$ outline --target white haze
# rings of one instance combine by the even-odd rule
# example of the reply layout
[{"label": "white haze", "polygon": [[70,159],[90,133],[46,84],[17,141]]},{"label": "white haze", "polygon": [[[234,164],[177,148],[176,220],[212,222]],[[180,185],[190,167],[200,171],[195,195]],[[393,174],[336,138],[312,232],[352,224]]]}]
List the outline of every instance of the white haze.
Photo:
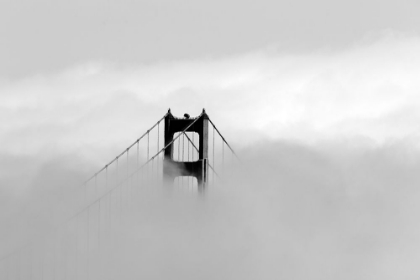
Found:
[{"label": "white haze", "polygon": [[[276,279],[280,277],[296,279],[417,279],[420,274],[416,261],[420,256],[420,227],[417,222],[420,175],[420,155],[404,142],[375,148],[333,143],[312,147],[278,140],[238,150],[243,162],[232,171],[222,186],[210,188],[204,197],[175,191],[157,191],[143,187],[138,204],[123,217],[123,221],[106,233],[101,232],[103,248],[91,255],[91,279],[165,279],[169,277],[189,279]],[[84,177],[61,166],[50,166],[31,187],[38,189],[13,202],[20,203],[19,212],[10,212],[7,238],[3,243],[25,240],[29,232],[45,235],[65,214],[74,197],[67,196],[72,179]],[[30,211],[41,207],[45,207],[43,216],[31,217]],[[28,223],[20,226],[24,232],[8,232],[20,228],[15,223]],[[5,216],[1,222],[5,226]],[[60,159],[69,163],[69,159]]]},{"label": "white haze", "polygon": [[419,279],[420,273],[416,261],[420,256],[420,227],[417,222],[420,155],[418,150],[419,130],[419,103],[420,39],[390,36],[371,43],[364,43],[342,52],[291,56],[265,51],[213,61],[184,61],[146,66],[121,67],[94,63],[49,76],[37,76],[17,81],[3,80],[0,85],[1,221],[0,252],[4,255],[34,232],[46,231],[69,212],[74,187],[111,159],[162,116],[170,106],[178,117],[187,112],[196,116],[204,106],[211,118],[237,150],[244,163],[232,171],[224,186],[208,192],[204,199],[157,192],[146,197],[138,212],[133,212],[118,233],[125,237],[105,250],[112,259],[97,258],[106,263],[99,279],[182,279]]}]

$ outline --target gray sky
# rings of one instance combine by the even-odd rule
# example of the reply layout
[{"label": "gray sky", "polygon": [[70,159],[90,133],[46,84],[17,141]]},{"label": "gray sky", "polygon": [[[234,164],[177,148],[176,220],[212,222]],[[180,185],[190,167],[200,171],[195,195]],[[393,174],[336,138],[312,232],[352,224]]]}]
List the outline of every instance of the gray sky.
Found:
[{"label": "gray sky", "polygon": [[335,50],[344,48],[362,40],[374,39],[384,32],[396,32],[412,35],[419,35],[420,30],[419,7],[418,1],[380,1],[374,0],[358,1],[333,1],[329,0],[315,1],[304,0],[294,1],[275,1],[271,0],[255,1],[157,1],[107,0],[102,1],[92,0],[59,1],[47,0],[37,1],[23,0],[19,1],[5,0],[0,3],[0,32],[1,36],[0,53],[0,75],[4,77],[16,77],[60,70],[82,63],[94,61],[102,61],[133,64],[184,59],[213,58],[269,48],[281,53],[308,53],[320,49]]}]

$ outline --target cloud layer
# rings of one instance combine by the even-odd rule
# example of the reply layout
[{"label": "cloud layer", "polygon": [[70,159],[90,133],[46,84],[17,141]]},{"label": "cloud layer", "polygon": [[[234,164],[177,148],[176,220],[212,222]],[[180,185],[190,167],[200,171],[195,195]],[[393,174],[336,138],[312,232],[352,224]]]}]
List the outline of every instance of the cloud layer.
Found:
[{"label": "cloud layer", "polygon": [[0,84],[2,152],[9,152],[13,154],[33,154],[45,150],[83,150],[96,145],[111,145],[124,146],[148,127],[171,107],[175,114],[182,115],[185,111],[197,116],[204,106],[210,115],[231,140],[241,145],[248,144],[262,137],[289,139],[308,142],[326,139],[357,137],[381,143],[387,139],[418,138],[419,102],[418,94],[420,87],[417,77],[420,65],[419,38],[388,36],[379,41],[357,45],[343,52],[321,52],[304,55],[283,55],[264,51],[216,60],[183,61],[139,66],[122,66],[94,63],[76,67],[60,73],[14,81],[3,80]]},{"label": "cloud layer", "polygon": [[[119,276],[128,279],[165,279],[169,277],[191,279],[276,279],[280,277],[298,279],[393,279],[398,278],[417,279],[420,274],[416,261],[419,257],[419,226],[414,214],[420,210],[417,202],[420,194],[417,189],[420,179],[417,171],[420,166],[420,154],[407,149],[405,145],[358,149],[340,144],[335,147],[311,147],[290,142],[276,140],[238,151],[242,156],[242,164],[231,170],[223,184],[210,188],[204,197],[171,189],[149,188],[144,185],[134,188],[131,195],[127,197],[127,189],[117,190],[114,195],[103,200],[99,213],[97,204],[90,209],[89,220],[84,212],[64,227],[66,233],[57,236],[41,234],[47,241],[32,249],[40,258],[32,258],[33,270],[26,266],[27,256],[22,257],[20,277],[31,274],[36,280],[41,273],[38,265],[43,261],[45,278],[86,276],[86,223],[90,224],[90,257],[89,266],[91,279],[114,279]],[[76,179],[79,175],[56,165],[45,170],[33,184],[39,190],[28,195],[23,204],[30,209],[39,204],[47,205],[56,213],[37,217],[37,225],[22,225],[24,233],[9,235],[8,242],[25,237],[31,232],[49,231],[53,218],[64,214],[66,198],[70,181],[61,178]],[[10,221],[26,221],[21,213],[14,213]],[[77,259],[73,255],[76,249],[79,253]]]}]

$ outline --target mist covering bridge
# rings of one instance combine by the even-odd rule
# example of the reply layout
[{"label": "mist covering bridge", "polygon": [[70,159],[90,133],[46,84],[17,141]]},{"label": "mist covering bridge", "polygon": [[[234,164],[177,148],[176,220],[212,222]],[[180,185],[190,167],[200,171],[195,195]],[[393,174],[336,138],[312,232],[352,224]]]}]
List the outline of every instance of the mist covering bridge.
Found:
[{"label": "mist covering bridge", "polygon": [[[134,142],[77,188],[75,192],[75,200],[65,217],[49,232],[32,237],[21,246],[0,259],[0,279],[10,280],[19,279],[23,280],[36,279],[116,279],[107,270],[119,256],[112,246],[124,237],[120,230],[124,228],[124,224],[139,211],[145,211],[144,204],[157,192],[182,193],[199,197],[205,195],[206,190],[219,186],[228,167],[238,162],[236,154],[204,110],[198,117],[191,117],[187,114],[180,118],[173,116],[170,110]],[[144,270],[139,262],[133,269]],[[135,255],[131,258],[136,259]]]}]

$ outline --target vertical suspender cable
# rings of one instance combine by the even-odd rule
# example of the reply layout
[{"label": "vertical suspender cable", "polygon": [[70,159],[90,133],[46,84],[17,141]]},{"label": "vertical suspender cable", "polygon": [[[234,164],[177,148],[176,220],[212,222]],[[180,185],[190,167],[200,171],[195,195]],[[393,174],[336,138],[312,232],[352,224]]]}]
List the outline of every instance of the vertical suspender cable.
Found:
[{"label": "vertical suspender cable", "polygon": [[119,215],[118,219],[119,217],[119,222],[121,222],[122,210],[122,193],[125,179],[123,177],[120,183],[117,187],[117,188],[119,191]]},{"label": "vertical suspender cable", "polygon": [[222,173],[224,170],[224,142],[222,138]]},{"label": "vertical suspender cable", "polygon": [[28,248],[28,269],[29,279],[32,279],[32,248],[31,250],[32,246],[31,246],[29,247]]},{"label": "vertical suspender cable", "polygon": [[[192,136],[192,141],[194,144],[195,145],[194,137],[195,133],[193,133]],[[194,160],[194,153],[195,153],[193,148],[192,151],[192,160]]]},{"label": "vertical suspender cable", "polygon": [[19,250],[18,254],[17,269],[17,276],[19,277],[16,277],[20,280],[21,276],[20,278],[21,270],[21,251]]},{"label": "vertical suspender cable", "polygon": [[[160,121],[158,122],[157,131],[157,153],[159,152],[159,148],[160,134]],[[157,180],[159,180],[159,154],[157,157]]]},{"label": "vertical suspender cable", "polygon": [[98,202],[99,203],[98,206],[98,230],[97,234],[98,242],[98,250],[100,247],[100,237],[101,221],[101,205],[102,197],[101,197]]},{"label": "vertical suspender cable", "polygon": [[[118,188],[119,183],[118,185],[119,179],[118,181],[119,173],[118,175],[119,167],[118,169],[119,165],[119,159],[117,156],[116,161],[116,185],[115,187],[111,193],[111,195],[113,191],[118,189]],[[116,212],[115,212],[116,214],[115,219],[117,219],[118,215],[118,194],[115,195],[117,196],[115,200],[116,200],[115,204],[116,208]]]},{"label": "vertical suspender cable", "polygon": [[154,176],[153,172],[154,174],[154,158],[152,158],[151,163],[151,171],[150,176],[151,174],[150,179],[151,177],[151,182],[153,182]]},{"label": "vertical suspender cable", "polygon": [[154,157],[151,161],[151,167],[150,178],[150,182],[152,183],[154,179]]},{"label": "vertical suspender cable", "polygon": [[177,161],[180,161],[180,157],[181,159],[180,154],[180,143],[181,143],[180,139],[176,140],[178,141],[178,156]]},{"label": "vertical suspender cable", "polygon": [[117,187],[119,182],[118,174],[119,172],[119,159],[117,156],[116,161],[116,183],[115,187]]},{"label": "vertical suspender cable", "polygon": [[6,275],[6,279],[8,280],[10,279],[9,275],[10,273],[10,261],[9,256],[5,261],[5,265],[6,269],[5,267],[6,273],[5,271]]},{"label": "vertical suspender cable", "polygon": [[129,183],[129,181],[130,177],[129,179],[129,148],[127,148],[127,172],[125,180],[126,180],[126,194],[130,193],[129,192],[130,185],[131,179]]},{"label": "vertical suspender cable", "polygon": [[[156,179],[158,177],[156,176],[155,178],[154,173],[154,169],[158,170],[156,169],[158,169],[156,165],[156,167],[153,165],[157,164],[155,162],[155,158],[153,158],[152,161],[152,174],[151,172],[152,177],[152,181]],[[156,184],[156,181],[155,182]]]},{"label": "vertical suspender cable", "polygon": [[86,206],[87,204],[87,185],[88,187],[87,182],[85,182],[84,185],[84,202]]},{"label": "vertical suspender cable", "polygon": [[[183,132],[182,137],[182,162],[184,162],[184,149],[185,139],[185,135]],[[183,187],[184,184],[184,176],[182,176],[182,181],[181,183]]]},{"label": "vertical suspender cable", "polygon": [[[44,250],[43,252],[44,247],[42,247],[40,251],[41,257],[40,255],[39,266],[39,271],[40,277],[41,279],[45,278],[43,277],[43,273],[44,257]],[[76,244],[77,246],[77,241]],[[76,227],[77,229],[77,226]],[[77,235],[76,236],[77,238]]]},{"label": "vertical suspender cable", "polygon": [[[150,131],[148,129],[147,134],[147,162],[149,159],[149,146],[150,148],[149,144],[150,134],[149,136]],[[147,180],[148,182],[150,178],[149,177],[149,172],[147,172],[146,174]],[[146,169],[149,171],[149,167]]]},{"label": "vertical suspender cable", "polygon": [[[195,149],[192,149],[192,161],[194,161],[195,155],[194,157],[195,153]],[[192,141],[194,144],[195,145],[194,137],[195,133],[193,131],[192,136]],[[190,178],[192,179],[192,185],[194,188],[194,178]]]},{"label": "vertical suspender cable", "polygon": [[[191,142],[189,140],[187,143],[187,161],[190,162],[190,155],[189,150],[190,152],[190,147],[191,147],[193,146],[189,143]],[[188,177],[188,188],[190,191],[190,183],[192,178]]]},{"label": "vertical suspender cable", "polygon": [[[213,125],[213,150],[212,148],[213,156],[213,168],[215,168],[215,129]],[[215,172],[213,169],[213,186],[215,182],[214,183],[215,179],[215,175],[214,172]]]},{"label": "vertical suspender cable", "polygon": [[136,162],[136,170],[138,173],[136,175],[136,189],[139,185],[139,178],[140,174],[139,173],[141,172],[138,172],[139,164],[139,141],[137,141],[137,147]]},{"label": "vertical suspender cable", "polygon": [[235,153],[231,152],[231,163],[232,167],[234,163],[234,154]]},{"label": "vertical suspender cable", "polygon": [[[79,247],[79,222],[78,215],[76,215],[75,220],[75,226],[76,230],[75,235],[75,257],[74,255],[75,269],[74,267],[76,279],[78,278],[78,265],[79,257],[78,259]],[[42,254],[42,264],[41,269],[42,267],[41,275],[41,279],[44,279],[43,274],[44,274],[43,269],[44,257]]]},{"label": "vertical suspender cable", "polygon": [[2,265],[2,276],[4,279],[8,280],[8,269],[7,267],[8,259],[7,257],[5,258],[1,261]]},{"label": "vertical suspender cable", "polygon": [[87,279],[89,279],[89,265],[90,245],[89,240],[90,222],[90,205],[87,210],[87,246],[86,258],[87,264]]},{"label": "vertical suspender cable", "polygon": [[108,215],[109,227],[113,226],[112,225],[112,216],[111,209],[112,203],[112,199],[111,194],[112,196],[112,192],[111,190],[108,194],[109,199],[108,206]]},{"label": "vertical suspender cable", "polygon": [[[177,139],[178,143],[178,156],[177,161],[179,162],[181,160],[180,151],[181,150],[180,147],[181,139],[179,138]],[[180,188],[180,178],[178,175],[177,180],[178,184],[178,188]]]},{"label": "vertical suspender cable", "polygon": [[150,132],[148,129],[147,136],[147,160],[149,160],[149,132]]},{"label": "vertical suspender cable", "polygon": [[[53,275],[53,279],[56,279],[56,258],[57,260],[56,255],[56,240],[54,240],[52,245],[53,249],[52,247],[53,254],[52,252],[53,256],[53,265],[52,269],[53,269],[52,273]],[[51,239],[53,239],[57,238],[54,236],[55,237]]]},{"label": "vertical suspender cable", "polygon": [[[105,183],[105,188],[107,192],[108,190],[108,166],[107,164],[105,170],[106,174]],[[105,222],[109,216],[110,218],[110,214],[108,217],[107,213],[110,209],[109,206],[107,210],[107,207],[105,207]],[[109,223],[109,220],[108,221]]]}]

